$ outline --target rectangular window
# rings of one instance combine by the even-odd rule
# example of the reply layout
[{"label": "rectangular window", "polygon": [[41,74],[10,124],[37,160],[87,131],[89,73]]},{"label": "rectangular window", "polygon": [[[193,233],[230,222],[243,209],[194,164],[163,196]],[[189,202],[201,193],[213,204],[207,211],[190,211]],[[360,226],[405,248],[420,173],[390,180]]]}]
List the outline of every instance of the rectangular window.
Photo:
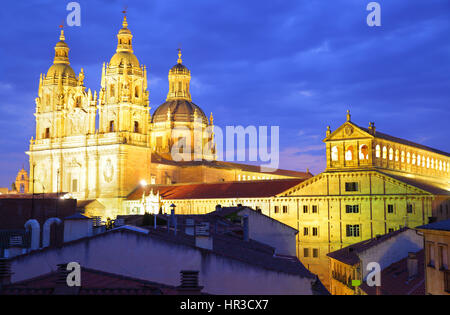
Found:
[{"label": "rectangular window", "polygon": [[309,232],[309,228],[308,227],[304,227],[304,236],[308,236]]},{"label": "rectangular window", "polygon": [[305,205],[303,207],[303,213],[308,213],[308,207],[309,206]]},{"label": "rectangular window", "polygon": [[444,273],[444,290],[449,293],[450,293],[450,271],[448,270],[447,269]]},{"label": "rectangular window", "polygon": [[308,248],[304,248],[303,251],[303,256],[305,257],[309,257],[309,249]]},{"label": "rectangular window", "polygon": [[394,229],[393,228],[389,228],[388,233],[390,233],[394,232]]},{"label": "rectangular window", "polygon": [[426,252],[427,258],[427,265],[430,267],[434,267],[435,265],[434,248],[434,244],[431,242],[427,242],[426,246],[427,248],[427,254]]},{"label": "rectangular window", "polygon": [[44,139],[45,138],[50,138],[50,128],[46,128],[45,131]]},{"label": "rectangular window", "polygon": [[279,206],[275,206],[274,209],[274,213],[279,213]]},{"label": "rectangular window", "polygon": [[413,213],[413,205],[411,204],[407,204],[407,213]]},{"label": "rectangular window", "polygon": [[447,262],[448,256],[447,245],[443,244],[439,244],[438,246],[439,260],[439,265],[441,270],[448,270],[448,260]]},{"label": "rectangular window", "polygon": [[359,205],[346,205],[346,213],[359,213]]},{"label": "rectangular window", "polygon": [[312,208],[312,213],[318,213],[318,206],[317,205],[313,205]]},{"label": "rectangular window", "polygon": [[314,236],[318,236],[318,228],[317,227],[313,227],[312,230],[312,235]]},{"label": "rectangular window", "polygon": [[387,207],[387,212],[390,213],[394,213],[394,205],[390,204],[388,204]]},{"label": "rectangular window", "polygon": [[78,183],[77,179],[73,179],[72,182],[72,192],[77,192],[78,184]]},{"label": "rectangular window", "polygon": [[109,132],[114,132],[114,121],[110,121],[109,128]]},{"label": "rectangular window", "polygon": [[349,182],[345,183],[345,191],[349,192],[358,191],[358,182]]},{"label": "rectangular window", "polygon": [[319,256],[319,250],[316,248],[314,248],[313,251],[313,256],[314,258],[318,258]]},{"label": "rectangular window", "polygon": [[360,235],[360,225],[346,225],[346,236],[349,237],[359,237]]},{"label": "rectangular window", "polygon": [[283,213],[286,213],[284,214],[288,213],[288,206],[284,205],[283,208]]}]

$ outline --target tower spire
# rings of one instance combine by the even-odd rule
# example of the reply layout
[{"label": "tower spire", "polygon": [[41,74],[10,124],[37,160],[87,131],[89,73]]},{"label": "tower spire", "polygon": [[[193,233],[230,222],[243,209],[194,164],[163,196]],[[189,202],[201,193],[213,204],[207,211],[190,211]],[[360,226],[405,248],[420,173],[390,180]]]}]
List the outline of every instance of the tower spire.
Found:
[{"label": "tower spire", "polygon": [[182,99],[186,100],[191,101],[190,88],[190,82],[191,76],[190,72],[188,68],[182,64],[182,58],[181,48],[178,48],[178,57],[177,64],[170,69],[168,77],[169,81],[169,91],[168,95],[166,99],[167,101],[175,99]]},{"label": "tower spire", "polygon": [[54,64],[70,64],[68,56],[69,51],[69,47],[68,46],[65,42],[65,37],[64,33],[63,24],[59,25],[60,31],[59,41],[55,46],[55,53]]},{"label": "tower spire", "polygon": [[182,58],[181,48],[176,49],[178,50],[178,58],[177,62],[178,64],[182,64],[182,60],[181,56]]},{"label": "tower spire", "polygon": [[132,40],[133,36],[128,28],[128,25],[126,13],[127,13],[126,8],[121,12],[125,15],[124,16],[122,24],[122,28],[119,31],[117,37],[118,39],[117,52],[129,52],[133,53],[132,46]]}]

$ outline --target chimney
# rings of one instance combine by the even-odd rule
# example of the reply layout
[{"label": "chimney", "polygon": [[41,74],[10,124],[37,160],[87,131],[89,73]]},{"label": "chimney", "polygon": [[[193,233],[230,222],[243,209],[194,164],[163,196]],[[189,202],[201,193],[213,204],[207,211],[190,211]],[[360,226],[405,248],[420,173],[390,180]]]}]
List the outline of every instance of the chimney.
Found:
[{"label": "chimney", "polygon": [[369,129],[369,133],[373,135],[375,135],[376,131],[375,124],[374,122],[370,122],[369,124],[369,128],[367,129]]},{"label": "chimney", "polygon": [[7,285],[11,283],[11,274],[12,276],[11,267],[11,261],[8,259],[0,259],[0,290],[2,286]]},{"label": "chimney", "polygon": [[199,271],[185,270],[180,272],[180,277],[181,285],[177,288],[178,290],[178,294],[181,295],[197,295],[201,294],[201,289],[202,291],[203,287],[199,286]]},{"label": "chimney", "polygon": [[195,226],[195,246],[201,248],[211,250],[213,249],[213,238],[211,237],[210,230],[210,226],[209,222],[203,222]]},{"label": "chimney", "polygon": [[244,215],[243,218],[243,237],[244,241],[249,241],[249,220],[248,215]]},{"label": "chimney", "polygon": [[416,254],[417,253],[410,252],[408,253],[407,262],[407,267],[409,279],[411,279],[418,276],[418,260]]}]

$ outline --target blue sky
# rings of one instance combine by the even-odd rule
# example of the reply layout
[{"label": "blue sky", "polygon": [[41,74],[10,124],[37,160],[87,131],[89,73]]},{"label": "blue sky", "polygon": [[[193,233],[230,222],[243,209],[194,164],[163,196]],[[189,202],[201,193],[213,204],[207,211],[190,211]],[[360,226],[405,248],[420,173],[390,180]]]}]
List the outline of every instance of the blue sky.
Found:
[{"label": "blue sky", "polygon": [[[188,1],[174,0],[110,1],[90,0],[81,2],[81,27],[66,27],[66,41],[69,45],[71,65],[78,74],[82,66],[86,74],[85,85],[93,90],[99,90],[102,63],[109,61],[116,49],[116,35],[121,26],[123,8],[127,4],[129,27],[134,36],[134,51],[140,62],[148,67],[151,112],[165,100],[168,88],[167,72],[176,61],[176,49],[181,43],[184,62],[192,72],[191,92],[193,100],[208,114],[213,111],[216,125],[280,125],[281,168],[304,170],[308,167],[314,174],[323,171],[325,164],[323,140],[327,124],[334,130],[345,121],[345,111],[350,108],[355,123],[365,126],[373,120],[378,130],[450,152],[448,128],[450,93],[450,2],[446,0],[412,0],[380,1],[382,27],[369,27],[366,23],[368,0],[340,0],[330,1],[308,0],[226,0]],[[2,22],[0,59],[0,186],[9,186],[19,168],[29,163],[25,152],[34,133],[34,110],[40,73],[45,73],[51,65],[59,31],[58,26],[67,16],[66,6],[69,1],[28,0],[3,2],[0,17]]]}]

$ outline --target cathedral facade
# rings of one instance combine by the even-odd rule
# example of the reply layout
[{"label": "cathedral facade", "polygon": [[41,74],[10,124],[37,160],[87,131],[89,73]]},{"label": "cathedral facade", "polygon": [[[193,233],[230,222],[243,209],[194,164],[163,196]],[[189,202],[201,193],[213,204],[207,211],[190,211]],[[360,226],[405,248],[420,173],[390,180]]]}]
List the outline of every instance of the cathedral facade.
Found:
[{"label": "cathedral facade", "polygon": [[[36,135],[31,138],[28,153],[30,166],[29,193],[68,193],[89,207],[88,201],[95,203],[95,215],[112,218],[121,213],[121,201],[141,183],[166,184],[197,182],[232,181],[241,176],[257,179],[309,176],[305,173],[289,174],[263,174],[257,169],[244,165],[216,161],[212,112],[209,119],[201,108],[192,102],[190,91],[191,72],[182,62],[182,56],[179,50],[177,63],[169,70],[169,90],[166,101],[150,114],[147,68],[140,63],[133,50],[133,38],[125,15],[122,26],[117,35],[117,49],[109,62],[103,65],[99,93],[84,86],[85,75],[82,68],[78,76],[70,66],[69,51],[63,29],[55,48],[54,61],[48,71],[40,77],[35,113],[36,125]],[[173,150],[176,146],[180,158],[174,160]]]}]

